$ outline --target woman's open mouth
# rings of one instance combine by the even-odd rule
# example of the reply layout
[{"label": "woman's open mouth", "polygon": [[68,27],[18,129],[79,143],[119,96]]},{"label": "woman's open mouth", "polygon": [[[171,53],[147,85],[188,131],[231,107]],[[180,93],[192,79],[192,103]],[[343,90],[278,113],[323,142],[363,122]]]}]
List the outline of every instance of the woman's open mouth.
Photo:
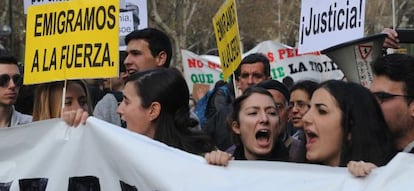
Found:
[{"label": "woman's open mouth", "polygon": [[271,137],[271,133],[269,129],[261,129],[256,132],[255,137],[259,146],[267,146],[269,145],[271,141],[270,142]]}]

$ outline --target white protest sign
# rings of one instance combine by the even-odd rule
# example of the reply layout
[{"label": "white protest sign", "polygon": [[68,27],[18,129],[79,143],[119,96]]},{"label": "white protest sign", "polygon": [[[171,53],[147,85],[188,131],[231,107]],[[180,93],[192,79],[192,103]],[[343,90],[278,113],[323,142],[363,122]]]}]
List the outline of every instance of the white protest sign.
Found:
[{"label": "white protest sign", "polygon": [[[291,77],[294,82],[302,80],[313,80],[319,82],[331,79],[335,79],[339,80],[343,78],[343,73],[333,61],[328,57],[318,52],[314,52],[302,55],[298,53],[298,49],[270,40],[259,43],[256,47],[243,54],[243,57],[249,54],[259,52],[265,55],[269,59],[271,67],[271,78],[280,81],[287,77]],[[221,73],[221,66],[219,57],[210,55],[204,55],[200,56],[186,50],[182,50],[182,63],[186,80],[191,92],[192,90],[193,84],[201,83],[210,85],[210,87],[214,87],[214,83],[224,78]]]},{"label": "white protest sign", "polygon": [[323,49],[348,41],[363,37],[364,33],[365,13],[365,0],[326,0],[322,2],[319,0],[303,0],[301,7],[301,16],[299,34],[299,53],[304,53],[323,50]]},{"label": "white protest sign", "polygon": [[125,37],[128,34],[134,30],[136,30],[143,29],[148,27],[148,19],[147,0],[121,0],[120,13],[120,42],[119,40],[120,45],[119,50],[126,50]]},{"label": "white protest sign", "polygon": [[183,191],[190,190],[207,191],[236,190],[240,191],[263,190],[273,190],[277,187],[287,191],[299,190],[304,191],[322,190],[327,191],[352,191],[403,190],[414,187],[414,181],[411,180],[414,175],[414,155],[410,154],[400,153],[386,166],[376,169],[366,178],[355,178],[344,168],[305,164],[263,161],[231,161],[228,167],[219,167],[207,164],[202,157],[190,154],[168,146],[144,136],[137,134],[92,117],[88,118],[86,125],[75,128],[70,127],[60,119],[41,121],[12,128],[0,128],[0,185],[0,189],[13,191],[24,190],[44,190],[48,191],[63,190],[100,190],[104,191],[151,190]]},{"label": "white protest sign", "polygon": [[302,80],[312,80],[318,82],[325,81],[331,79],[335,79],[339,80],[343,78],[343,73],[335,63],[328,57],[318,52],[312,52],[305,54],[299,54],[298,49],[279,43],[275,41],[264,41],[255,47],[242,55],[245,56],[252,53],[259,52],[267,56],[270,62],[271,68],[271,78],[282,82],[283,79],[287,77],[291,77],[295,83],[296,82]]},{"label": "white protest sign", "polygon": [[203,84],[210,85],[211,89],[215,83],[223,78],[221,67],[219,63],[219,57],[211,56],[217,58],[217,61],[208,60],[208,58],[196,54],[190,51],[186,50],[181,50],[182,57],[182,61],[184,72],[184,76],[186,80],[188,87],[192,93],[194,84]]},{"label": "white protest sign", "polygon": [[120,29],[119,33],[121,36],[125,36],[134,30],[133,13],[132,11],[128,11],[126,12],[120,12]]}]

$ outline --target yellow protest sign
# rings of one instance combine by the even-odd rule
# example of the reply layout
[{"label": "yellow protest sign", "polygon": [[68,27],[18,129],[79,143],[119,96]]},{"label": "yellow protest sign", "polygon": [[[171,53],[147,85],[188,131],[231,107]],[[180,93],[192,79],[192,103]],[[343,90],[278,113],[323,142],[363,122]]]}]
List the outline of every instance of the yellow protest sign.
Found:
[{"label": "yellow protest sign", "polygon": [[235,0],[227,0],[221,7],[213,18],[213,25],[221,63],[223,74],[223,78],[226,79],[236,70],[241,61],[241,57],[240,38],[239,33],[237,16]]},{"label": "yellow protest sign", "polygon": [[26,44],[24,70],[24,84],[31,84],[69,79],[93,78],[114,77],[118,75],[119,60],[118,56],[119,36],[119,0],[92,1],[88,0],[78,0],[33,6],[28,7],[26,34]]}]

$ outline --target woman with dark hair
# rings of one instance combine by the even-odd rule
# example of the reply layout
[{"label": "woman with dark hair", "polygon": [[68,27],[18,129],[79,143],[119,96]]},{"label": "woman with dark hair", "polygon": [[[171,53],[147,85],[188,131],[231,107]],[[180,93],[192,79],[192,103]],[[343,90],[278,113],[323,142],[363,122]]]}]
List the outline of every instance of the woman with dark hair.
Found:
[{"label": "woman with dark hair", "polygon": [[122,120],[126,121],[128,130],[144,135],[173,147],[195,154],[202,154],[212,151],[214,147],[208,136],[199,131],[195,131],[191,129],[199,123],[194,119],[190,118],[190,110],[188,102],[189,98],[189,90],[185,80],[182,75],[178,70],[171,68],[162,68],[156,69],[148,70],[131,75],[126,79],[124,90],[124,98],[118,108],[118,112],[121,116]]},{"label": "woman with dark hair", "polygon": [[312,97],[309,111],[303,116],[305,133],[307,142],[306,147],[307,151],[306,156],[307,160],[311,162],[325,165],[345,167],[351,161],[367,161],[371,163],[370,167],[360,172],[363,174],[353,174],[359,176],[368,173],[375,166],[382,166],[392,159],[396,152],[393,148],[393,142],[388,128],[386,124],[381,110],[375,98],[368,89],[356,83],[333,80],[330,80],[321,84]]},{"label": "woman with dark hair", "polygon": [[[249,88],[239,97],[233,102],[233,111],[231,117],[230,125],[233,132],[233,142],[235,143],[236,147],[233,154],[234,159],[239,160],[257,160],[280,161],[288,161],[288,152],[283,143],[277,138],[281,130],[277,108],[272,95],[264,88],[254,86]],[[226,165],[231,156],[220,151],[214,151],[205,155],[205,159],[211,164],[220,165]]]}]

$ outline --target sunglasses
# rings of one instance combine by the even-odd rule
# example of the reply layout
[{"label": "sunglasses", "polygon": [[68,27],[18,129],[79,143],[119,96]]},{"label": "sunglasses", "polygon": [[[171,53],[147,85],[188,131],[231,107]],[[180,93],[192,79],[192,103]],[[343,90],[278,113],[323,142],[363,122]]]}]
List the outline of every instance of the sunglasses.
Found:
[{"label": "sunglasses", "polygon": [[23,80],[22,76],[18,74],[11,76],[10,76],[7,74],[3,74],[1,75],[0,76],[0,87],[4,87],[8,85],[11,79],[12,79],[15,85],[17,86],[21,86],[23,84]]},{"label": "sunglasses", "polygon": [[409,98],[413,98],[410,96],[404,95],[392,94],[384,92],[373,92],[374,96],[378,99],[380,103],[384,103],[383,102],[391,99],[395,97],[400,97]]}]

